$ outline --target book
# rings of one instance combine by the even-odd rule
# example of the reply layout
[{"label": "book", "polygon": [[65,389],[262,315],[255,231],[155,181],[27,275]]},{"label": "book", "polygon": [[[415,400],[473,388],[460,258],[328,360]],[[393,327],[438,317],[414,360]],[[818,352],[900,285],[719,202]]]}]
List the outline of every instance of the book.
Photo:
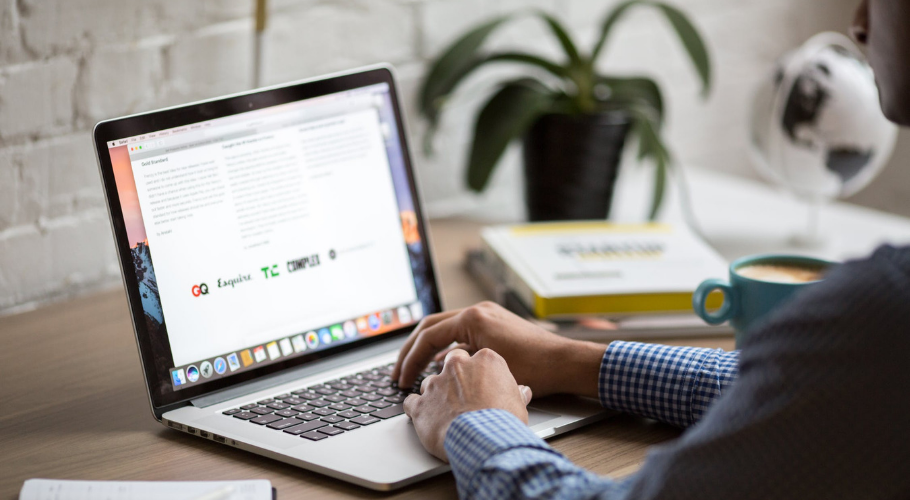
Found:
[{"label": "book", "polygon": [[[614,316],[662,313],[692,313],[691,301],[694,290],[705,278],[726,276],[727,264],[721,256],[686,227],[658,223],[636,224],[614,224],[606,222],[585,221],[494,226],[482,230],[482,246],[479,257],[493,279],[515,294],[537,319],[547,319],[610,315]],[[716,294],[709,299],[709,307],[719,307],[723,298]]]},{"label": "book", "polygon": [[167,498],[173,500],[272,500],[278,497],[269,480],[213,481],[92,481],[37,479],[30,479],[25,481],[19,495],[19,500],[152,500]]},{"label": "book", "polygon": [[496,280],[493,274],[488,268],[480,250],[469,250],[464,263],[467,271],[475,279],[487,296],[508,310],[548,331],[573,339],[603,341],[619,340],[688,338],[712,336],[731,336],[734,330],[728,325],[709,325],[692,312],[675,314],[661,314],[584,316],[575,318],[563,318],[546,320],[536,318],[529,308],[502,282]]}]

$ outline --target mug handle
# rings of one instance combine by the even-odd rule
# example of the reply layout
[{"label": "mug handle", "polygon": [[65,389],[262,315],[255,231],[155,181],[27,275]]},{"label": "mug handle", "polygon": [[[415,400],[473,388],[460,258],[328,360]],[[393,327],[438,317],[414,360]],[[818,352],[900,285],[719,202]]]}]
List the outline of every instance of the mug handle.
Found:
[{"label": "mug handle", "polygon": [[[738,301],[736,293],[733,287],[728,283],[722,280],[716,279],[708,279],[701,283],[693,295],[692,301],[694,312],[707,323],[713,325],[717,325],[729,320],[738,313]],[[707,298],[713,290],[720,290],[724,296],[724,300],[720,309],[713,314],[709,313],[706,308]]]}]

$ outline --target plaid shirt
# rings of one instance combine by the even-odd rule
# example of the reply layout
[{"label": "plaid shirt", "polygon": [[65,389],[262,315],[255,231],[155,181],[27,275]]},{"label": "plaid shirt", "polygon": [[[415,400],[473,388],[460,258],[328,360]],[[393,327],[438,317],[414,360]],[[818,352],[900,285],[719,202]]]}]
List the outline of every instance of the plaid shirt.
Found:
[{"label": "plaid shirt", "polygon": [[869,259],[847,263],[829,272],[824,282],[801,293],[750,332],[741,352],[615,342],[606,349],[600,372],[600,398],[605,407],[653,418],[688,429],[679,439],[653,448],[638,473],[622,480],[599,477],[576,466],[532,433],[520,420],[503,410],[480,410],[456,417],[446,434],[445,447],[462,498],[577,498],[628,499],[679,498],[707,499],[910,498],[910,370],[906,369],[910,346],[910,248],[882,247]]},{"label": "plaid shirt", "polygon": [[[482,410],[464,414],[455,419],[446,435],[445,447],[455,475],[461,498],[509,498],[514,496],[536,498],[586,498],[597,495],[619,495],[626,490],[625,483],[598,477],[577,467],[547,445],[514,416],[503,410]],[[738,352],[617,341],[609,344],[600,367],[599,388],[600,400],[605,407],[655,419],[681,426],[687,426],[697,422],[711,404],[736,377]]]}]

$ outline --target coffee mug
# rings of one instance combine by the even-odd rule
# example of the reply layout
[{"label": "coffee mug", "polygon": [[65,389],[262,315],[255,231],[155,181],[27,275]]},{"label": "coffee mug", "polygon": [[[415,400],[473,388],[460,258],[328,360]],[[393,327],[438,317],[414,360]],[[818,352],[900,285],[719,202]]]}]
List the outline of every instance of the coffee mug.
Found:
[{"label": "coffee mug", "polygon": [[[729,321],[735,330],[736,347],[740,347],[744,339],[745,332],[753,325],[786,300],[796,291],[819,282],[821,280],[794,283],[775,281],[769,281],[741,275],[738,270],[760,266],[777,266],[819,271],[823,272],[835,264],[825,260],[808,257],[783,255],[762,255],[742,258],[732,263],[729,268],[729,282],[718,279],[709,279],[701,283],[693,295],[693,310],[706,322],[714,325]],[[707,297],[715,290],[722,291],[724,299],[720,309],[712,313],[706,309]]]}]

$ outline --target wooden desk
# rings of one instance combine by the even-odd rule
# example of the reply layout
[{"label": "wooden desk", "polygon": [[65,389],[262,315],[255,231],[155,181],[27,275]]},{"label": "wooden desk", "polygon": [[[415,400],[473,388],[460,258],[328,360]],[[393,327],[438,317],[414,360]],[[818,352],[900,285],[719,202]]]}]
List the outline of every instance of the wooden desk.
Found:
[{"label": "wooden desk", "polygon": [[[120,289],[53,305],[31,312],[0,318],[0,452],[0,500],[16,498],[23,481],[33,477],[98,480],[216,480],[268,478],[279,491],[279,499],[302,498],[388,497],[403,498],[457,498],[454,481],[450,473],[389,494],[377,493],[292,466],[166,429],[154,421],[149,409],[124,294]],[[677,437],[679,431],[667,426],[631,417],[618,417],[551,440],[552,445],[577,463],[600,474],[628,474],[643,461],[648,446]],[[478,243],[478,223],[442,219],[432,223],[434,247],[447,307],[461,307],[484,299],[481,292],[459,266],[465,249]],[[685,340],[685,344],[733,348],[731,338]]]}]

